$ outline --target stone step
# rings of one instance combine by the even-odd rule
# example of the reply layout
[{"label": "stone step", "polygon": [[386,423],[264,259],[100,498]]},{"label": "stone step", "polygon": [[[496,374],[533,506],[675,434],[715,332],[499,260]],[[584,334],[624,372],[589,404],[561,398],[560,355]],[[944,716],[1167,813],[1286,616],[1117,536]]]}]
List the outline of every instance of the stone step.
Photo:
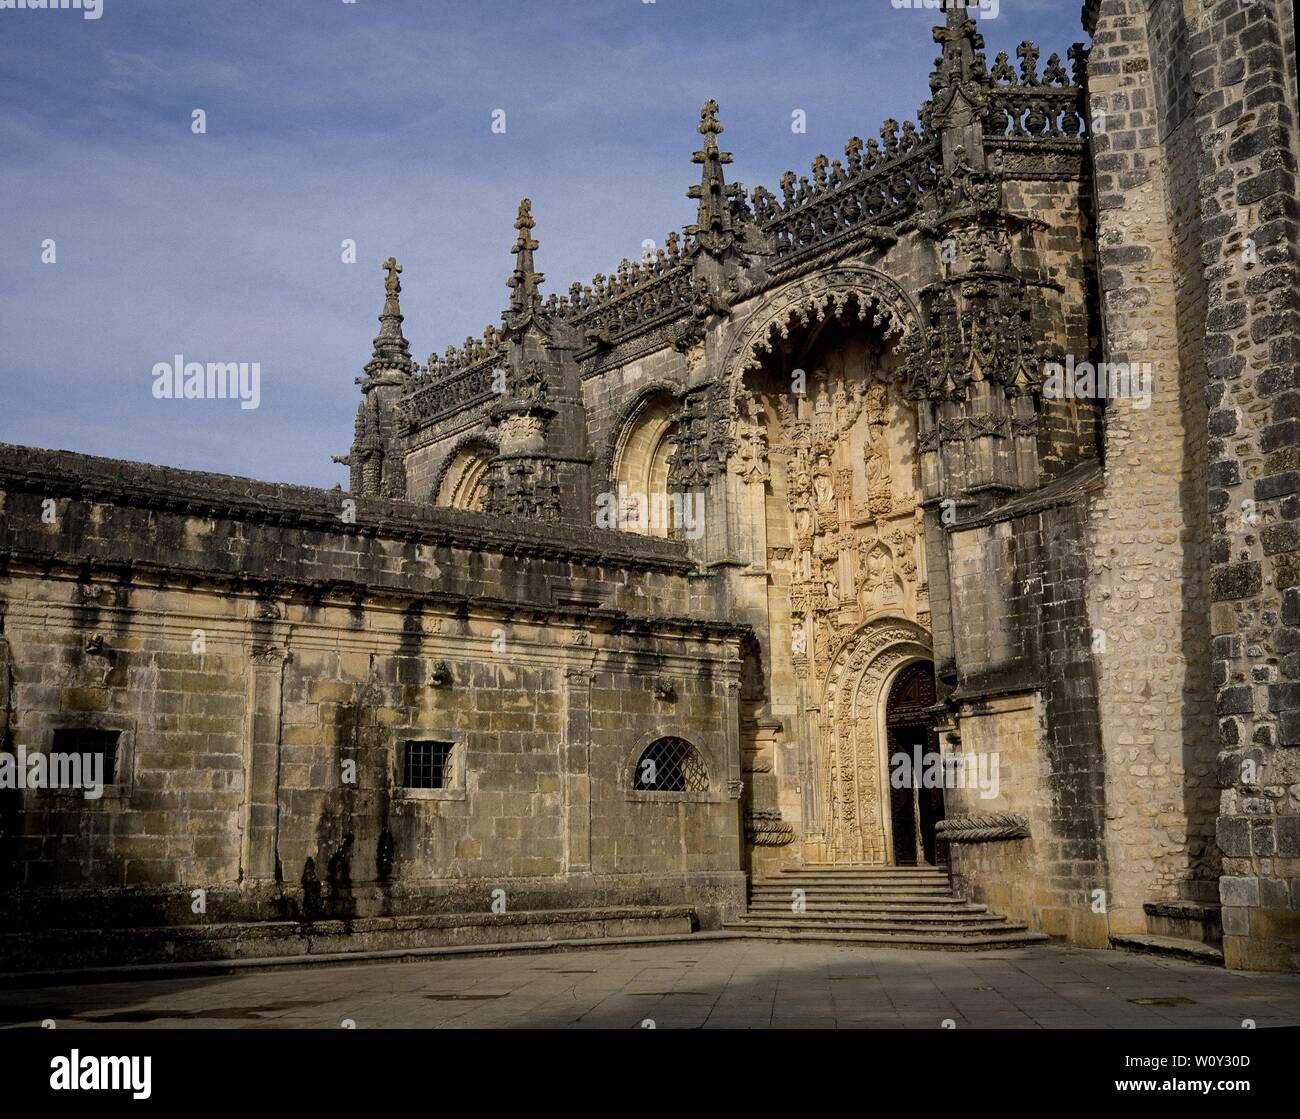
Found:
[{"label": "stone step", "polygon": [[946,875],[873,875],[814,873],[807,874],[767,875],[755,876],[754,880],[774,883],[805,882],[842,883],[866,886],[884,886],[920,884],[938,886],[945,888],[950,887],[950,882]]},{"label": "stone step", "polygon": [[[966,916],[982,916],[988,912],[988,906],[968,905],[964,902],[954,902],[941,906],[919,905],[909,906],[868,905],[808,905],[803,912],[831,918],[838,916],[861,916],[865,918],[895,918],[899,916],[921,915],[952,920]],[[751,914],[767,916],[783,915],[798,916],[788,905],[779,905],[773,902],[756,902],[748,908]]]},{"label": "stone step", "polygon": [[1146,917],[1146,934],[1178,940],[1190,940],[1204,943],[1221,949],[1223,936],[1221,918],[1221,905],[1215,902],[1174,899],[1148,902],[1143,906]]},{"label": "stone step", "polygon": [[953,888],[947,879],[858,879],[804,876],[800,875],[790,875],[779,879],[753,879],[753,885],[769,886],[773,889],[787,890],[795,886],[825,886],[830,889],[888,890],[912,889],[923,890],[948,890]]},{"label": "stone step", "polygon": [[[849,906],[890,906],[898,908],[909,908],[913,906],[924,906],[932,908],[949,908],[972,905],[964,898],[955,897],[951,894],[834,894],[824,893],[820,890],[807,890],[803,897],[806,906],[832,906],[838,908]],[[788,908],[794,902],[789,890],[763,890],[750,896],[750,905],[784,906]]]},{"label": "stone step", "polygon": [[[885,929],[903,931],[923,931],[930,929],[956,931],[1007,928],[1008,924],[1003,917],[963,914],[944,915],[922,914],[887,917],[829,914],[768,914],[751,912],[736,920],[747,924],[770,925],[806,925],[810,927],[845,929]],[[1022,931],[1026,926],[1020,925],[1015,928]]]},{"label": "stone step", "polygon": [[749,912],[736,920],[775,922],[781,924],[835,925],[845,927],[858,923],[877,924],[941,925],[945,928],[956,928],[993,923],[1004,926],[1009,922],[996,914],[906,914],[899,916],[883,916],[868,914],[795,914],[788,912],[782,914],[760,914]]},{"label": "stone step", "polygon": [[1222,966],[1224,962],[1222,948],[1197,940],[1180,938],[1148,933],[1113,934],[1109,939],[1112,947],[1173,957]]},{"label": "stone step", "polygon": [[781,867],[781,872],[799,873],[803,871],[814,871],[840,873],[872,873],[872,875],[892,875],[892,873],[938,873],[945,876],[948,871],[948,864],[942,863],[936,867],[921,866],[884,867],[877,863],[803,863],[802,867]]},{"label": "stone step", "polygon": [[948,890],[953,888],[946,879],[830,879],[826,877],[807,877],[792,875],[783,879],[753,879],[753,885],[769,886],[773,889],[787,890],[795,886],[824,886],[828,889],[891,890],[915,889],[920,890]]},{"label": "stone step", "polygon": [[[946,867],[789,867],[752,881],[749,912],[723,927],[729,930],[744,930],[748,937],[885,945],[896,947],[965,949],[1021,946],[1045,942],[1047,938],[953,894]],[[805,909],[799,913],[790,912],[793,890],[802,890]]]},{"label": "stone step", "polygon": [[935,868],[889,868],[867,869],[842,869],[838,870],[801,867],[797,868],[788,867],[780,869],[780,873],[772,877],[819,877],[841,879],[877,880],[902,879],[930,879],[948,881],[948,871]]},{"label": "stone step", "polygon": [[1021,947],[1049,942],[1046,934],[1015,931],[979,934],[960,935],[929,933],[910,933],[902,934],[879,932],[830,931],[796,926],[778,929],[758,929],[737,923],[724,925],[724,931],[743,931],[747,939],[758,939],[865,945],[906,949],[971,951]]},{"label": "stone step", "polygon": [[516,954],[524,955],[664,945],[693,945],[702,942],[731,942],[748,939],[747,934],[733,929],[695,932],[577,938],[380,950],[369,949],[328,953],[209,960],[184,963],[147,963],[93,967],[66,966],[36,971],[0,972],[0,990],[105,982],[119,982],[275,971],[340,964],[413,962],[440,959],[494,958]]},{"label": "stone step", "polygon": [[948,898],[954,901],[962,900],[946,890],[911,887],[902,887],[894,889],[875,889],[851,887],[812,886],[774,887],[759,884],[753,887],[750,895],[752,899],[776,900],[783,899],[787,902],[793,898],[793,890],[801,890],[805,899],[839,900],[850,901],[917,902]]}]

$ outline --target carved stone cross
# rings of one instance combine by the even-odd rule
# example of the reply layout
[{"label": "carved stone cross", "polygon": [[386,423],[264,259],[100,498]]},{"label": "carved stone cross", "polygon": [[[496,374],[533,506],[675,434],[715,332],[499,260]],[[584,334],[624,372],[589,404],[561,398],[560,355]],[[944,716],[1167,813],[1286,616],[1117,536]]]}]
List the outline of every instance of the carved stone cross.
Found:
[{"label": "carved stone cross", "polygon": [[403,269],[392,256],[381,266],[388,274],[385,281],[386,292],[394,294],[400,291],[400,283],[398,276],[402,273]]}]

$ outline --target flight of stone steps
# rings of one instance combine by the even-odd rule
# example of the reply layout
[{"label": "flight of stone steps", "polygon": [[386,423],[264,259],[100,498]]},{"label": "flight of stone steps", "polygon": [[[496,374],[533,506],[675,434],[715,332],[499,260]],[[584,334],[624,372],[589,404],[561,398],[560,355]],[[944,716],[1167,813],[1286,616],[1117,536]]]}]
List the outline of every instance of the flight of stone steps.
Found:
[{"label": "flight of stone steps", "polygon": [[853,867],[808,865],[753,879],[748,913],[723,927],[759,938],[823,941],[925,949],[983,949],[1015,947],[1048,941],[1047,936],[988,912],[987,907],[965,901],[952,892],[945,867]]}]

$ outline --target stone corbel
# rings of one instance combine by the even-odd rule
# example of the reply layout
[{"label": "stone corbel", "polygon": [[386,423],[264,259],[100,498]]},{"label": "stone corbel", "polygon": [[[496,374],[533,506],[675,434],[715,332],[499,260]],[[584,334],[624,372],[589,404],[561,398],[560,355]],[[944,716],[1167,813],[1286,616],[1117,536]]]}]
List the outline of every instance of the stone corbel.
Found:
[{"label": "stone corbel", "polygon": [[1027,819],[1019,814],[1003,813],[949,818],[938,821],[935,830],[936,838],[952,843],[971,843],[1030,838],[1030,831]]}]

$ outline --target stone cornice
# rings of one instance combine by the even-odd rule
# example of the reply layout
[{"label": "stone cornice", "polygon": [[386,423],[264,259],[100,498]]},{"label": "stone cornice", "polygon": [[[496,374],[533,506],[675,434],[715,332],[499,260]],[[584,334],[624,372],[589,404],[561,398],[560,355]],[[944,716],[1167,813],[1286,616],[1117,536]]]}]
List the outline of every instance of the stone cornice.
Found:
[{"label": "stone cornice", "polygon": [[[357,536],[378,537],[513,555],[532,555],[593,566],[622,567],[687,574],[694,570],[679,542],[570,525],[558,527],[461,510],[425,507],[398,500],[356,496],[347,492],[283,484],[37,448],[0,444],[0,489],[208,517]],[[344,501],[354,502],[355,520],[345,521],[341,516]]]},{"label": "stone cornice", "polygon": [[545,624],[558,620],[600,633],[668,637],[697,641],[727,639],[745,641],[754,638],[750,625],[677,615],[636,615],[613,608],[545,604],[485,595],[469,595],[433,590],[417,591],[397,584],[345,579],[312,580],[287,576],[265,577],[246,572],[231,573],[197,566],[136,561],[117,562],[53,551],[10,548],[0,554],[0,576],[77,580],[100,578],[139,587],[191,591],[198,587],[257,597],[347,607],[363,603],[401,607],[418,602],[441,614],[462,617],[485,615],[510,622]]}]

